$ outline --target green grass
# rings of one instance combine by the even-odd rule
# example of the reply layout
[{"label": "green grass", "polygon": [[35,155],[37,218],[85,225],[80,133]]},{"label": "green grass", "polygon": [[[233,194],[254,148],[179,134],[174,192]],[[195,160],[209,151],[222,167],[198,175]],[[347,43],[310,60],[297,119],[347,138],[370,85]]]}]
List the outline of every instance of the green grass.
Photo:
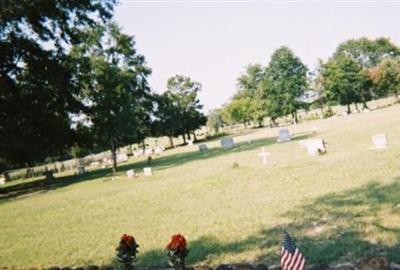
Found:
[{"label": "green grass", "polygon": [[[131,163],[120,165],[118,180],[112,181],[110,169],[98,170],[82,176],[64,176],[51,184],[40,181],[20,182],[0,188],[0,266],[32,267],[57,265],[68,266],[107,263],[111,262],[120,235],[124,233],[134,234],[140,246],[139,263],[143,266],[163,266],[167,263],[164,248],[172,234],[180,232],[188,238],[190,251],[188,264],[254,261],[275,264],[279,263],[280,233],[286,228],[293,236],[310,263],[352,260],[363,255],[381,253],[396,261],[400,261],[400,228],[400,106],[393,106],[384,109],[345,117],[312,121],[289,127],[296,136],[291,142],[279,144],[275,142],[278,129],[254,129],[235,137],[238,146],[229,150],[220,149],[218,140],[209,142],[210,152],[197,152],[197,146],[187,146],[171,150],[153,159],[154,176],[125,179],[125,171],[130,168],[141,170],[146,164],[144,159],[132,159]],[[328,154],[311,158],[299,145],[299,140],[312,137],[323,138],[328,142]],[[388,134],[390,148],[385,150],[371,150],[371,135],[382,131]],[[263,145],[271,153],[268,166],[264,166],[258,155]],[[320,131],[316,134],[310,133],[314,126]],[[231,168],[236,161],[238,168]]]}]

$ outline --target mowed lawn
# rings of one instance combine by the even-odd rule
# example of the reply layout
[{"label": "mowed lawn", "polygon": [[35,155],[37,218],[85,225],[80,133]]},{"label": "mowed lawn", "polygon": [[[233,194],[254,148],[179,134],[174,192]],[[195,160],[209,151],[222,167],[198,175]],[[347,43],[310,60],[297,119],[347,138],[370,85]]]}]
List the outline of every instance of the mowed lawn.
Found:
[{"label": "mowed lawn", "polygon": [[[126,179],[125,172],[128,168],[142,169],[146,161],[132,159],[129,164],[121,164],[118,180],[112,181],[109,170],[101,170],[79,177],[64,177],[49,185],[29,184],[25,186],[13,185],[0,188],[0,266],[34,267],[39,266],[72,266],[107,263],[112,261],[119,238],[124,232],[134,235],[140,246],[138,258],[140,266],[165,266],[167,262],[164,249],[172,234],[181,233],[187,237],[190,249],[188,264],[235,262],[263,262],[269,264],[279,264],[281,232],[285,229],[293,236],[310,263],[348,261],[370,254],[383,254],[400,263],[400,105],[383,109],[350,116],[305,122],[288,128],[295,134],[294,141],[280,144],[276,143],[277,128],[251,129],[245,134],[233,137],[238,146],[229,150],[221,150],[218,139],[208,143],[209,151],[199,153],[196,145],[170,150],[153,159],[154,176]],[[300,140],[314,137],[326,139],[328,154],[311,158],[299,145]],[[387,133],[390,147],[385,150],[372,150],[371,135],[380,132]],[[263,165],[258,154],[263,146],[270,153],[268,166]],[[312,133],[313,126],[317,128],[317,134]]]}]

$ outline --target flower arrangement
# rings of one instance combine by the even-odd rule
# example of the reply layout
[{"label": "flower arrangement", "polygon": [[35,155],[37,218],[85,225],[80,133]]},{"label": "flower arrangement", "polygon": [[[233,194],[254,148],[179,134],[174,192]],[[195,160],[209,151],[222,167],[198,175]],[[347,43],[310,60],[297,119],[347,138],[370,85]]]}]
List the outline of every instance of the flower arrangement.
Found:
[{"label": "flower arrangement", "polygon": [[184,270],[185,268],[185,259],[189,252],[190,251],[186,248],[187,244],[186,240],[184,236],[180,234],[177,234],[172,236],[170,243],[168,244],[166,248],[169,259],[169,264],[177,270]]},{"label": "flower arrangement", "polygon": [[132,270],[136,261],[136,255],[138,252],[137,248],[140,246],[136,243],[136,242],[134,237],[130,235],[124,233],[121,237],[118,247],[116,249],[116,253],[117,269],[126,270]]}]

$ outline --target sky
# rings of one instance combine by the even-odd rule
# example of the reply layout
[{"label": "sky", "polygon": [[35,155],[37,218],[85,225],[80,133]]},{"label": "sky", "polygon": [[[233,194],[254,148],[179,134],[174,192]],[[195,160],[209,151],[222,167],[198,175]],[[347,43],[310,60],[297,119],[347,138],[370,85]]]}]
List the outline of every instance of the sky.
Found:
[{"label": "sky", "polygon": [[400,2],[321,2],[313,1],[303,2],[293,1],[287,2],[268,1],[144,1],[120,0],[114,18],[122,28],[124,33],[135,36],[136,46],[139,53],[145,56],[147,64],[153,71],[149,81],[152,90],[158,93],[165,91],[167,78],[178,74],[185,75],[202,84],[202,90],[199,94],[200,101],[204,106],[204,111],[220,107],[227,102],[237,89],[237,78],[245,72],[245,67],[249,64],[259,63],[266,67],[273,51],[281,46],[288,46],[303,62],[310,70],[314,69],[318,59],[327,60],[339,44],[347,39],[365,37],[371,38],[384,37],[390,38],[396,45],[400,46]]}]

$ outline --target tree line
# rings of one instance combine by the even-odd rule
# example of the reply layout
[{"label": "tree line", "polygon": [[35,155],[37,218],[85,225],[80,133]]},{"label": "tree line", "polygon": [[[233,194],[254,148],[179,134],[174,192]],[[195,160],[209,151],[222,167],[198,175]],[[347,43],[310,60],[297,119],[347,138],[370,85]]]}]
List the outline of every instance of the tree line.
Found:
[{"label": "tree line", "polygon": [[[227,104],[220,108],[209,112],[207,125],[217,133],[222,126],[240,123],[246,125],[250,123],[264,125],[264,120],[269,119],[271,125],[276,125],[276,120],[281,117],[291,116],[293,122],[297,122],[297,112],[301,109],[308,109],[312,106],[316,106],[329,116],[331,105],[343,105],[347,107],[347,113],[351,113],[351,103],[357,108],[359,103],[363,109],[368,108],[367,102],[378,98],[394,95],[399,99],[400,83],[400,48],[386,38],[369,39],[364,37],[358,39],[351,39],[339,44],[332,56],[326,61],[319,60],[315,71],[310,71],[288,47],[280,47],[274,51],[268,64],[264,67],[260,64],[249,64],[242,75],[237,80],[237,91]],[[312,92],[318,98],[311,104],[303,98],[306,92]]]},{"label": "tree line", "polygon": [[111,149],[114,172],[116,168],[116,154],[119,147],[136,143],[142,143],[147,136],[164,136],[190,138],[198,127],[205,124],[206,118],[201,111],[202,107],[198,98],[198,93],[202,88],[201,84],[184,75],[176,75],[168,80],[164,94],[153,93],[147,82],[152,70],[146,65],[145,57],[136,50],[134,38],[123,33],[118,25],[112,19],[116,0],[57,1],[5,0],[0,2],[0,85],[2,90],[0,96],[0,171],[24,166],[29,167],[47,160],[82,156],[86,154]]}]

